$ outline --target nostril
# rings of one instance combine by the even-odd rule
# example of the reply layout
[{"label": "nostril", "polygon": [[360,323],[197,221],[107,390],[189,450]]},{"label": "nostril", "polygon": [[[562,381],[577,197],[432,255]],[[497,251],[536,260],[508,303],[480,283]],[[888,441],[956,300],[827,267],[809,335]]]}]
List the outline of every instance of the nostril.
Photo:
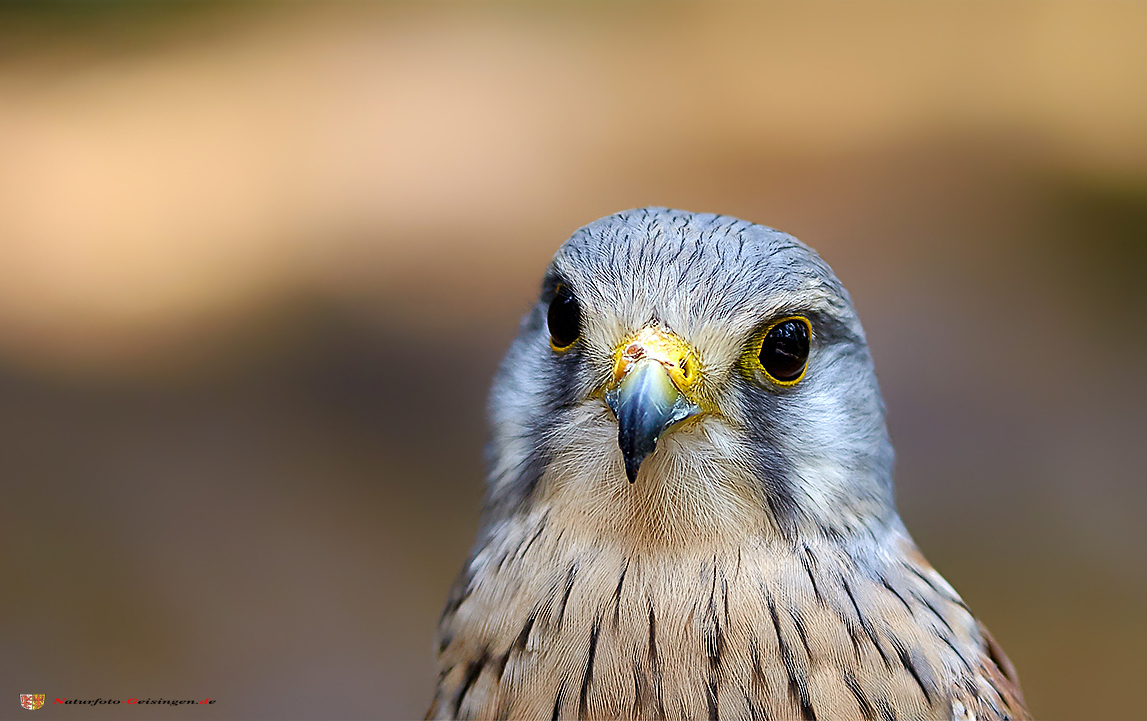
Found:
[{"label": "nostril", "polygon": [[694,369],[694,365],[691,359],[687,356],[677,361],[675,365],[679,371],[681,380],[684,383],[689,384],[693,382]]}]

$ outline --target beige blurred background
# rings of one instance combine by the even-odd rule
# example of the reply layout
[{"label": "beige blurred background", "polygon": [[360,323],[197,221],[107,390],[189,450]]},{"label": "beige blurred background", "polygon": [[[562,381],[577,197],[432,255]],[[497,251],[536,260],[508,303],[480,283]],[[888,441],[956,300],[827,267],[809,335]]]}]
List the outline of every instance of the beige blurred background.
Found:
[{"label": "beige blurred background", "polygon": [[41,709],[49,717],[419,718],[432,694],[434,622],[478,524],[486,386],[552,251],[575,228],[609,212],[649,204],[728,213],[789,231],[817,248],[850,288],[869,333],[896,443],[900,510],[922,549],[989,626],[1017,664],[1032,711],[1040,718],[1147,718],[1141,688],[1147,672],[1147,486],[1142,461],[1147,432],[1147,4],[1126,2],[977,3],[425,5],[98,3],[3,6],[0,28],[0,718],[19,716],[18,692],[66,698],[218,698],[217,705],[192,709]]}]

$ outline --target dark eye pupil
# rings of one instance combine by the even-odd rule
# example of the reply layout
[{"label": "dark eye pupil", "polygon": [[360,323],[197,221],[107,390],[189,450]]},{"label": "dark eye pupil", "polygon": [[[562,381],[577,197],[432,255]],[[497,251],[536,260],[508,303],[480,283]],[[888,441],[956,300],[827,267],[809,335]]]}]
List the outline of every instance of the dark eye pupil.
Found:
[{"label": "dark eye pupil", "polygon": [[558,291],[551,303],[548,310],[547,319],[553,345],[558,348],[564,348],[573,344],[580,335],[580,324],[581,316],[579,304],[567,287],[559,286]]},{"label": "dark eye pupil", "polygon": [[804,370],[809,351],[809,339],[808,326],[800,320],[790,319],[777,324],[766,335],[758,358],[766,371],[776,380],[784,382],[796,380]]}]

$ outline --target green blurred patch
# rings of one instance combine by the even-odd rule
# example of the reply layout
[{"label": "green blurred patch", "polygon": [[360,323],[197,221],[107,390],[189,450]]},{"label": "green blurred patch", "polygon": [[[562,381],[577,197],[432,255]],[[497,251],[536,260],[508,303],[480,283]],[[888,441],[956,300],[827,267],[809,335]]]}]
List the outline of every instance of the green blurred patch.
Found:
[{"label": "green blurred patch", "polygon": [[40,52],[68,48],[123,52],[145,52],[163,48],[182,37],[191,36],[202,39],[203,35],[228,30],[248,19],[260,17],[283,7],[268,3],[215,0],[106,0],[96,1],[70,0],[0,2],[0,62],[17,60]]},{"label": "green blurred patch", "polygon": [[[1052,262],[1065,281],[1090,279],[1085,289],[1092,304],[1110,309],[1122,317],[1137,317],[1147,310],[1147,180],[1139,178],[1122,182],[1109,181],[1088,183],[1077,177],[1051,187],[1052,218],[1059,222],[1059,242],[1050,245]],[[1147,340],[1147,330],[1142,323],[1125,324],[1121,330],[1142,343]]]}]

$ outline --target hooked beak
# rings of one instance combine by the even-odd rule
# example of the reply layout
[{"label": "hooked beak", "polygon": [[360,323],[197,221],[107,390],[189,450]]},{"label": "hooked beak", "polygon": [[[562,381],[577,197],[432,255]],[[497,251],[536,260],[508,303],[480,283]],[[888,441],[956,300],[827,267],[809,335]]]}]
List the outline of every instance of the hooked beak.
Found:
[{"label": "hooked beak", "polygon": [[619,349],[614,371],[615,383],[605,394],[605,400],[618,419],[618,443],[623,455],[626,473],[631,484],[635,481],[642,462],[653,452],[660,437],[672,426],[701,412],[701,408],[682,392],[691,385],[696,375],[696,365],[689,348],[682,340],[657,329],[645,328],[634,339]]}]

